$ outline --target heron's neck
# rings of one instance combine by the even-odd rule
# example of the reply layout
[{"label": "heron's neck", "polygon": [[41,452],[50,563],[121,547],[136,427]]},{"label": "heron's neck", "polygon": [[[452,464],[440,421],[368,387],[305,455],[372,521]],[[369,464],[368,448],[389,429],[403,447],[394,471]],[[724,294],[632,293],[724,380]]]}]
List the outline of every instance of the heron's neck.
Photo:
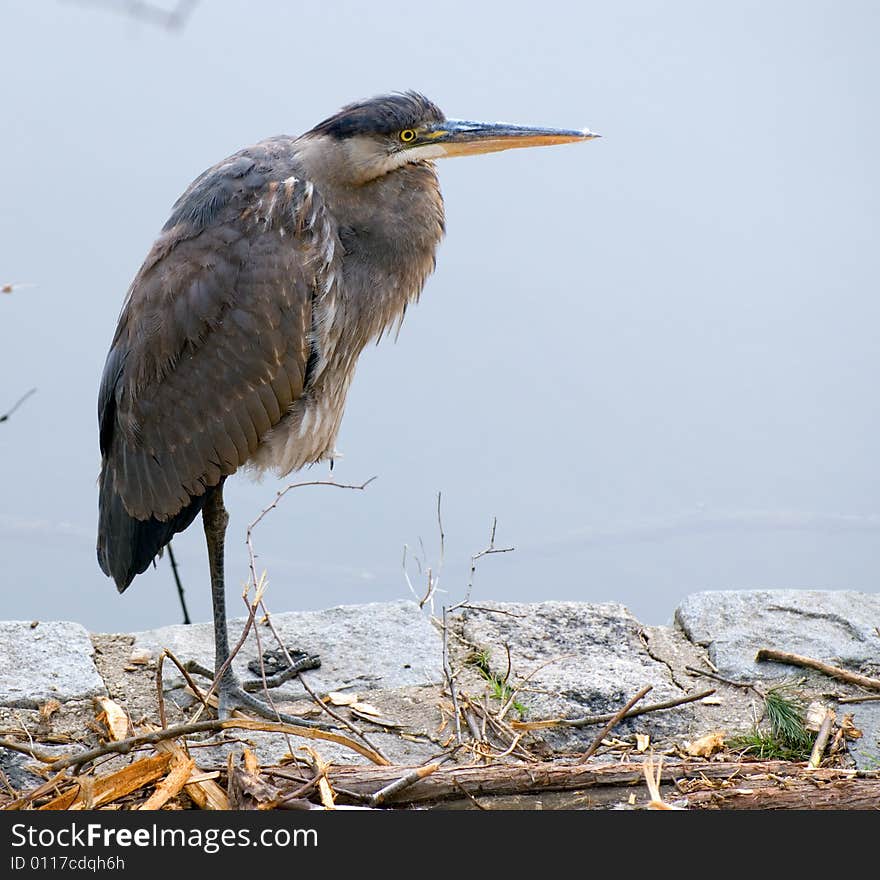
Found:
[{"label": "heron's neck", "polygon": [[356,317],[360,332],[365,335],[364,342],[381,333],[403,317],[406,306],[417,299],[435,264],[435,253],[444,231],[443,203],[433,163],[413,163],[357,187],[339,187],[318,184],[326,206],[336,222],[340,241],[344,249],[343,270],[345,282],[342,286],[347,310]]}]

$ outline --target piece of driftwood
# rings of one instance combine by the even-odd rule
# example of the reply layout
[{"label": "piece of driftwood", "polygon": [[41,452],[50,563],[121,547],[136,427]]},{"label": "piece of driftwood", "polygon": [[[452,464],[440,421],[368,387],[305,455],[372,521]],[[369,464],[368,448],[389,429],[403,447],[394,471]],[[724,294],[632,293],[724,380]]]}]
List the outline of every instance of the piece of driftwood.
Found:
[{"label": "piece of driftwood", "polygon": [[880,778],[861,778],[839,779],[823,782],[805,778],[784,778],[776,780],[766,778],[759,781],[719,789],[694,791],[685,796],[689,808],[740,810],[875,810],[880,806]]},{"label": "piece of driftwood", "polygon": [[[627,787],[644,785],[643,769],[639,762],[607,764],[564,764],[554,762],[451,766],[442,766],[430,775],[414,783],[385,802],[398,805],[461,798],[462,787],[473,797],[549,791],[567,791],[607,786]],[[695,778],[728,780],[773,774],[780,776],[796,776],[805,773],[805,764],[785,761],[715,762],[675,760],[663,764],[663,784],[667,785],[677,780]],[[412,768],[359,765],[330,767],[327,778],[342,801],[346,799],[345,791],[367,799],[402,776]],[[811,773],[814,779],[824,780],[846,778],[846,771],[820,769]],[[281,785],[281,793],[294,790],[301,782],[292,780]]]},{"label": "piece of driftwood", "polygon": [[873,678],[838,667],[813,658],[773,649],[760,649],[756,655],[756,661],[772,661],[814,669],[839,680],[869,689],[880,690],[880,679]]}]

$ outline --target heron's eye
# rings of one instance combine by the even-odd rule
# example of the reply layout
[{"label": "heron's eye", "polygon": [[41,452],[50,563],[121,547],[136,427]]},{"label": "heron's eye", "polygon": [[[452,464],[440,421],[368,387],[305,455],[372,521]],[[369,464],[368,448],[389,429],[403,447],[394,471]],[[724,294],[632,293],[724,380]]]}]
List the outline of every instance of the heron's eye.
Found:
[{"label": "heron's eye", "polygon": [[410,129],[405,129],[400,132],[399,137],[402,142],[406,143],[410,143],[416,138],[416,134],[414,130]]}]

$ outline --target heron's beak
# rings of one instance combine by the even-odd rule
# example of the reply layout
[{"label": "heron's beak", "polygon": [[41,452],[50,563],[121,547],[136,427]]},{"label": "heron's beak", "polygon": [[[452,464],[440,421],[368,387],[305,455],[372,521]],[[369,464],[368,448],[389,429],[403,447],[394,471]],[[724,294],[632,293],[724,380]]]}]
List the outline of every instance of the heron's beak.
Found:
[{"label": "heron's beak", "polygon": [[420,132],[419,144],[424,145],[432,144],[442,149],[442,156],[474,155],[516,148],[544,146],[584,141],[601,137],[587,129],[575,130],[512,125],[507,123],[487,123],[457,120],[446,120],[441,123],[437,123]]}]

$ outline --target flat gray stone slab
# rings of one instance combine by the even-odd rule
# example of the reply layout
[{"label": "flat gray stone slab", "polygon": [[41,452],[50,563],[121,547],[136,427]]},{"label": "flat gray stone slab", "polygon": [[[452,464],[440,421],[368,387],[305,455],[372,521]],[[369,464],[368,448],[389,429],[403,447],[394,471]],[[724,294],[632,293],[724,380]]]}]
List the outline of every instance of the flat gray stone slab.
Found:
[{"label": "flat gray stone slab", "polygon": [[[684,692],[673,683],[669,666],[650,657],[641,636],[642,626],[623,605],[615,603],[592,604],[568,602],[544,602],[539,604],[483,603],[485,610],[462,610],[461,631],[466,642],[489,652],[490,670],[504,676],[510,652],[513,685],[528,677],[518,699],[528,710],[528,721],[562,717],[570,718],[615,712],[646,684],[654,688],[643,702],[652,703],[682,696]],[[669,713],[655,713],[619,725],[623,732],[644,731],[659,737],[686,730],[693,711],[686,705]],[[581,749],[591,742],[600,728],[592,726],[579,729],[558,729],[541,735],[555,749]]]},{"label": "flat gray stone slab", "polygon": [[72,622],[39,622],[35,627],[24,621],[0,622],[0,705],[21,708],[36,708],[50,699],[65,701],[87,699],[106,694],[106,689],[93,661],[93,647],[87,631],[79,624]]},{"label": "flat gray stone slab", "polygon": [[[442,679],[442,639],[415,602],[400,601],[337,607],[321,611],[277,613],[271,616],[274,627],[289,650],[301,650],[320,654],[322,667],[307,674],[310,687],[321,692],[350,688],[356,691],[397,688],[437,683]],[[157,657],[162,648],[169,648],[180,661],[196,660],[209,668],[215,664],[212,624],[170,626],[135,634],[134,649],[147,648]],[[258,656],[256,641],[252,632],[232,663],[241,680],[254,677],[247,669],[247,663]],[[306,693],[297,681],[272,690],[279,700],[300,698]],[[163,664],[168,687],[178,687],[184,682],[172,663]],[[274,636],[267,626],[259,626],[262,650],[276,647]],[[229,621],[230,645],[235,646],[246,619]]]},{"label": "flat gray stone slab", "polygon": [[831,591],[769,590],[765,591],[724,591],[695,593],[687,597],[675,612],[675,620],[691,641],[708,649],[709,658],[722,675],[737,679],[774,678],[791,674],[792,667],[766,662],[756,663],[754,658],[758,648],[773,648],[818,659],[856,671],[880,670],[880,638],[874,629],[880,624],[880,596],[848,591]]}]

